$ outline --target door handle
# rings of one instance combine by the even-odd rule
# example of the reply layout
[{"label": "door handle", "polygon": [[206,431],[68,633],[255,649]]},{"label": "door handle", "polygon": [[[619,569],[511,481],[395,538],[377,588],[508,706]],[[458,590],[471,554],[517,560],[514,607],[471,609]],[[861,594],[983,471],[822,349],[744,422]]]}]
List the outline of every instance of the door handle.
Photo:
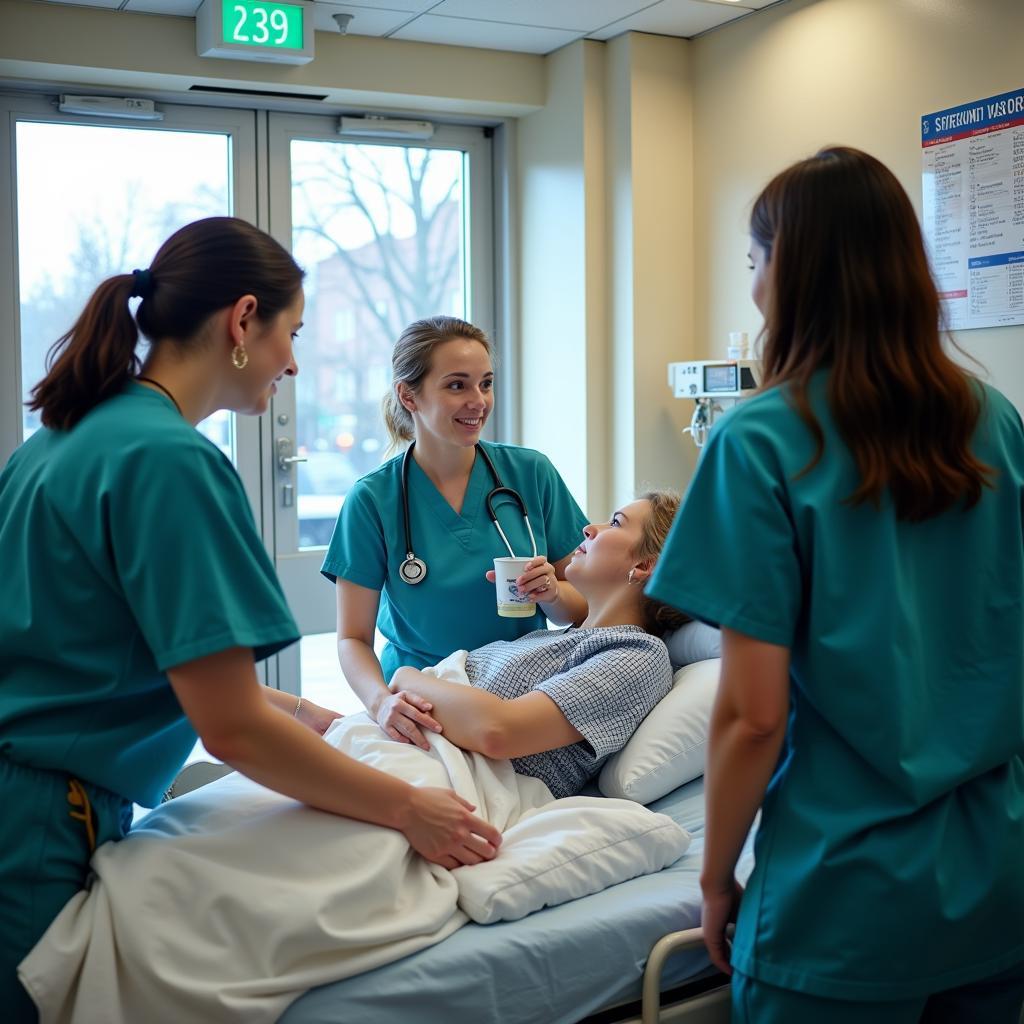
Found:
[{"label": "door handle", "polygon": [[292,454],[293,450],[293,443],[291,439],[287,437],[281,437],[276,441],[277,455],[277,463],[279,471],[286,474],[292,467],[296,463],[308,461],[306,457]]}]

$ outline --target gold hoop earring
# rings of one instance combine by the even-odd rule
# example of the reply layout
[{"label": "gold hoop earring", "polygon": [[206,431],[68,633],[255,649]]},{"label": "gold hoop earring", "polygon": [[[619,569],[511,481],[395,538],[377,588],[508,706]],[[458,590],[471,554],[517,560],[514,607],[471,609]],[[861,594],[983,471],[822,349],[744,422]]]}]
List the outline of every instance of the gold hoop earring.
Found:
[{"label": "gold hoop earring", "polygon": [[242,344],[238,344],[232,349],[231,358],[232,362],[235,368],[241,370],[247,366],[249,359],[247,352]]}]

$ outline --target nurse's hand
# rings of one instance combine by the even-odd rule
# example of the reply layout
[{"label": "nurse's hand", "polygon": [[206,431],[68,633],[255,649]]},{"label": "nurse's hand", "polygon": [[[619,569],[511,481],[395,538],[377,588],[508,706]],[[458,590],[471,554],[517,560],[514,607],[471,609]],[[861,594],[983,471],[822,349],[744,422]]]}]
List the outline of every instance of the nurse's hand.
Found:
[{"label": "nurse's hand", "polygon": [[733,879],[726,887],[704,887],[701,921],[704,941],[712,963],[727,976],[732,974],[730,959],[730,945],[726,934],[729,924],[735,922],[743,890],[741,886]]},{"label": "nurse's hand", "polygon": [[398,690],[383,699],[377,709],[375,717],[378,725],[391,738],[400,742],[413,744],[425,750],[429,750],[430,746],[422,730],[426,729],[435,732],[441,732],[441,726],[429,713],[432,709],[433,705],[415,694],[402,690]]},{"label": "nurse's hand", "polygon": [[494,857],[502,839],[500,831],[482,819],[471,813],[476,807],[452,790],[429,787],[413,787],[409,805],[403,812],[400,828],[412,847],[427,860],[450,869],[465,865],[477,864]]},{"label": "nurse's hand", "polygon": [[296,718],[321,736],[325,733],[333,721],[344,716],[339,713],[322,707],[304,698]]},{"label": "nurse's hand", "polygon": [[[528,562],[523,573],[515,580],[520,593],[540,603],[549,603],[557,601],[559,592],[559,582],[557,578],[555,566],[548,562],[544,556],[537,556]],[[489,582],[495,582],[495,574],[493,570],[488,570],[485,575]]]}]

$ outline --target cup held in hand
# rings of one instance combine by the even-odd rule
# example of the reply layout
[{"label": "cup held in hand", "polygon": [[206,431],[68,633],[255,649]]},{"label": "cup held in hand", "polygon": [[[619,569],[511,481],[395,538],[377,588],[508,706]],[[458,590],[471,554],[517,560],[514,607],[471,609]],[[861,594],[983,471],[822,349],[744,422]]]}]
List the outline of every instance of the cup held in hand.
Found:
[{"label": "cup held in hand", "polygon": [[494,559],[495,580],[498,615],[502,617],[532,617],[536,612],[536,601],[530,596],[521,594],[516,585],[516,579],[525,571],[527,564],[533,559],[524,557],[500,557]]}]

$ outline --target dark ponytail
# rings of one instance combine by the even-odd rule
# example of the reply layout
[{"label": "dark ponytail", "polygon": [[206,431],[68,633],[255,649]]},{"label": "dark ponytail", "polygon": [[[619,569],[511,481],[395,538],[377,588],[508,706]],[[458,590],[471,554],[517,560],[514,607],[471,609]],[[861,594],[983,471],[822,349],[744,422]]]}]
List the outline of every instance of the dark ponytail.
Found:
[{"label": "dark ponytail", "polygon": [[53,345],[47,357],[47,375],[32,389],[29,409],[41,410],[43,426],[68,430],[93,406],[116,394],[123,386],[126,379],[137,372],[139,364],[135,353],[139,332],[128,305],[134,282],[133,275],[125,274],[106,279],[95,291],[72,328]]},{"label": "dark ponytail", "polygon": [[[148,279],[144,274],[120,274],[101,283],[70,330],[55,343],[47,357],[47,375],[32,389],[29,409],[40,410],[44,427],[69,430],[92,408],[117,393],[140,368],[136,350],[140,330],[154,344],[172,343],[184,351],[202,343],[201,328],[212,315],[248,293],[257,298],[257,316],[265,323],[294,302],[304,275],[287,251],[269,235],[241,219],[216,216],[195,222],[180,229],[161,246],[149,269]],[[133,319],[128,303],[133,294],[142,291],[143,297]]]}]

